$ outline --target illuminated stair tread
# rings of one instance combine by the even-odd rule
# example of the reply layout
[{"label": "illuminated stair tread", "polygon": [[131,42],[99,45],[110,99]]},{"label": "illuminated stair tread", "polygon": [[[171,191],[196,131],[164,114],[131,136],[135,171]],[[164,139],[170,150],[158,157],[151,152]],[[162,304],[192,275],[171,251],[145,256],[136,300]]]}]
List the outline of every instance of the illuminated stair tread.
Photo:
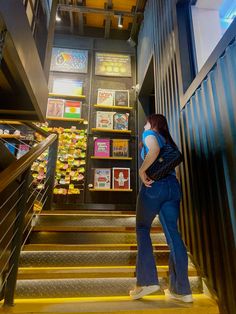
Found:
[{"label": "illuminated stair tread", "polygon": [[[64,266],[73,267],[86,267],[117,266],[130,266],[135,265],[136,261],[137,251],[135,250],[131,251],[123,250],[119,251],[119,250],[106,251],[102,250],[92,251],[88,250],[88,251],[82,250],[84,251],[25,251],[21,252],[20,259],[20,267],[66,267]],[[165,250],[154,250],[155,258],[158,266],[168,265],[169,255],[169,251]]]},{"label": "illuminated stair tread", "polygon": [[[133,288],[136,282],[135,278],[118,277],[120,278],[86,278],[52,279],[18,280],[16,288],[16,298],[30,299],[35,298],[55,298],[62,297],[60,298],[81,297],[119,296],[126,296],[129,290]],[[189,278],[192,292],[195,293],[202,293],[202,282],[198,276],[193,276]],[[164,294],[163,290],[168,286],[167,278],[160,278],[161,290],[156,293],[159,294]]]},{"label": "illuminated stair tread", "polygon": [[[77,251],[84,250],[90,250],[94,251],[101,250],[110,250],[108,251],[115,250],[129,250],[137,250],[137,244],[124,244],[120,243],[122,244],[80,244],[82,245],[76,244],[64,244],[66,245],[60,244],[28,244],[24,246],[23,250],[26,251],[46,251],[44,250],[53,251],[72,251],[79,250]],[[164,250],[169,251],[169,249],[166,243],[160,244],[162,243],[157,243],[159,244],[153,244],[153,248],[157,250]]]},{"label": "illuminated stair tread", "polygon": [[[35,226],[32,231],[43,231],[47,232],[55,231],[62,232],[66,231],[73,232],[114,232],[112,233],[119,232],[135,232],[135,227],[130,226],[125,227],[113,226],[97,226],[99,227],[91,226],[60,226],[52,225],[46,226],[43,225],[39,226]],[[151,232],[162,232],[162,228],[160,227],[152,227]]]},{"label": "illuminated stair tread", "polygon": [[[18,279],[52,279],[59,278],[63,279],[68,278],[108,278],[113,277],[111,278],[118,277],[135,277],[135,266],[110,266],[108,267],[23,267],[19,268],[18,275]],[[168,276],[168,266],[158,266],[157,269],[159,278],[166,277]],[[189,276],[197,276],[197,272],[194,267],[190,267],[188,272]]]},{"label": "illuminated stair tread", "polygon": [[[53,243],[62,244],[115,244],[119,243],[120,244],[132,244],[136,243],[136,232],[123,233],[115,232],[117,233],[109,232],[100,233],[98,232],[49,232],[40,231],[38,232],[33,232],[30,236],[30,243],[33,244],[39,243],[42,244],[55,244]],[[158,243],[156,242],[165,243],[166,239],[163,233],[152,233],[151,236],[153,243]]]},{"label": "illuminated stair tread", "polygon": [[16,299],[15,306],[9,310],[5,308],[4,313],[19,314],[39,314],[43,313],[52,314],[58,313],[63,314],[79,313],[88,314],[96,313],[101,314],[147,314],[192,314],[220,314],[216,303],[210,298],[202,294],[194,294],[193,297],[194,301],[193,304],[185,304],[175,301],[168,301],[164,295],[152,296],[144,297],[143,301],[131,301],[128,296],[101,297],[99,298],[74,298],[68,299],[64,298],[56,299],[44,299],[40,300],[36,299],[30,300],[25,300]]}]

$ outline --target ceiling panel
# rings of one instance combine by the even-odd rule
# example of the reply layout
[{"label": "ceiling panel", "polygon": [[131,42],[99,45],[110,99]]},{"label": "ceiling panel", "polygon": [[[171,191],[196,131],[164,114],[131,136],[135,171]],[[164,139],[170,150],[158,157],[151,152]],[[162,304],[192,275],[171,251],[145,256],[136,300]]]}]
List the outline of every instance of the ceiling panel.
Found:
[{"label": "ceiling panel", "polygon": [[117,0],[113,0],[113,9],[116,10],[122,10],[131,12],[133,6],[135,6],[137,1],[135,0],[129,0],[125,1],[123,0],[121,1]]},{"label": "ceiling panel", "polygon": [[[84,23],[85,29],[85,33],[83,29],[81,34],[86,36],[86,27],[91,28],[104,28],[104,35],[110,33],[108,28],[105,32],[105,24],[106,16],[105,12],[98,12],[96,13],[83,13],[85,24]],[[57,25],[63,28],[63,25],[68,28],[70,25],[70,32],[75,32],[81,29],[81,25],[79,22],[79,15],[76,11],[71,14],[65,8],[64,12],[62,8],[62,15],[63,19],[62,23]],[[112,0],[113,7],[111,11],[113,15],[113,11],[122,11],[130,13],[132,12],[133,7],[135,7],[137,3],[137,0]],[[127,37],[127,30],[130,30],[134,19],[133,17],[123,16],[123,28],[118,28],[118,16],[111,15],[111,29],[115,30],[120,29],[116,34],[120,33],[121,34],[123,30]],[[105,10],[105,3],[108,3],[108,0],[85,0],[85,8],[91,8],[96,9]],[[76,7],[76,0],[71,1],[65,0],[59,0],[59,4],[66,4],[70,3]],[[142,18],[138,18],[138,24],[142,23],[141,22]],[[141,1],[142,7],[143,11],[143,3],[146,2]],[[119,12],[115,12],[116,15]],[[132,35],[135,37],[135,34]],[[91,35],[91,29],[90,32]]]}]

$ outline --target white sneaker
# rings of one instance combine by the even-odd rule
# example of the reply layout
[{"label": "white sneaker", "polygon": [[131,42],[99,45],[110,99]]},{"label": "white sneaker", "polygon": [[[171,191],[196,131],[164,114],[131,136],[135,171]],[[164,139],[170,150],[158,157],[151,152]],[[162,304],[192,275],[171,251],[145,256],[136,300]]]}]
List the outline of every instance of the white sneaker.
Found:
[{"label": "white sneaker", "polygon": [[165,296],[169,297],[168,298],[180,301],[187,303],[192,303],[193,301],[192,294],[184,295],[174,294],[176,293],[170,292],[168,289],[163,292],[165,292]]},{"label": "white sneaker", "polygon": [[132,299],[135,300],[142,298],[143,296],[148,295],[161,289],[159,285],[148,285],[150,286],[145,286],[135,287],[135,289],[130,291],[129,294]]}]

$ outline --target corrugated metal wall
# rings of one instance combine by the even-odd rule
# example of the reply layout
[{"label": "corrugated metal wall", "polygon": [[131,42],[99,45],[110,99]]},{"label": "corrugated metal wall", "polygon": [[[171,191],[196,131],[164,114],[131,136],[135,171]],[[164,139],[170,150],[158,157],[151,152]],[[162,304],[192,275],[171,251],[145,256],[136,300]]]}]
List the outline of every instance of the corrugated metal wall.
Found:
[{"label": "corrugated metal wall", "polygon": [[153,53],[154,46],[153,35],[153,16],[152,5],[152,1],[148,1],[145,8],[144,17],[144,24],[143,22],[140,29],[139,36],[137,50],[138,58],[139,62],[137,64],[137,71],[138,81],[141,85],[142,84],[144,77],[146,71],[148,66],[148,62],[149,62]]},{"label": "corrugated metal wall", "polygon": [[[138,56],[139,72],[138,82],[142,83],[142,72],[145,66],[140,64],[144,60],[149,60],[148,52],[141,45],[144,37],[147,42],[148,30],[153,37],[156,105],[156,112],[165,114],[168,120],[172,134],[176,141],[181,144],[185,159],[182,169],[182,182],[183,196],[181,220],[181,230],[186,243],[195,261],[199,265],[203,275],[207,280],[208,285],[218,295],[222,313],[232,314],[236,312],[235,296],[236,286],[236,263],[235,250],[236,232],[235,217],[236,157],[236,43],[231,44],[223,55],[182,110],[180,110],[180,102],[179,98],[176,47],[175,0],[149,0],[147,6],[143,28],[139,38]],[[153,25],[150,29],[149,23],[152,19]]]},{"label": "corrugated metal wall", "polygon": [[234,42],[227,49],[224,55],[219,59],[214,67],[181,112],[181,136],[185,158],[182,185],[184,194],[182,223],[184,236],[194,258],[200,266],[212,289],[216,291],[225,313],[235,313],[236,309],[235,299],[236,283],[236,264],[235,247],[236,235],[235,214],[236,202],[235,198],[236,178],[236,43]]},{"label": "corrugated metal wall", "polygon": [[174,30],[174,23],[172,15],[172,8],[173,4],[172,0],[148,0],[145,11],[144,20],[139,36],[138,51],[138,82],[142,85],[143,78],[152,54],[154,57],[154,65],[156,104],[156,111],[165,114],[168,120],[171,132],[174,138],[178,143],[179,139],[179,129],[178,125],[179,115],[179,101],[177,89],[177,79],[176,52]]}]

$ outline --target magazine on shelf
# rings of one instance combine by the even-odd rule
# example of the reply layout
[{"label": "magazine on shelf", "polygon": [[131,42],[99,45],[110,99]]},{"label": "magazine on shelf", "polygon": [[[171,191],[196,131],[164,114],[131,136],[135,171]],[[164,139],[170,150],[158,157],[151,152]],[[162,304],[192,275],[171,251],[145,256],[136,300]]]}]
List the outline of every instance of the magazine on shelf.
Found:
[{"label": "magazine on shelf", "polygon": [[109,168],[95,168],[94,171],[94,188],[97,189],[110,189],[111,185],[111,169]]},{"label": "magazine on shelf", "polygon": [[16,144],[10,143],[5,143],[5,145],[12,154],[15,155],[16,148]]},{"label": "magazine on shelf", "polygon": [[128,157],[129,155],[129,140],[127,139],[112,139],[112,156],[115,157]]},{"label": "magazine on shelf", "polygon": [[101,105],[112,106],[114,105],[114,92],[113,90],[105,89],[98,89],[97,100],[97,104]]},{"label": "magazine on shelf", "polygon": [[129,107],[129,91],[127,90],[115,90],[114,103],[115,106],[120,106]]},{"label": "magazine on shelf", "polygon": [[130,189],[130,168],[118,168],[114,167],[116,168],[112,168],[112,178],[113,176],[112,184],[112,188],[115,189]]},{"label": "magazine on shelf", "polygon": [[47,106],[47,110],[46,117],[55,117],[53,118],[63,117],[64,109],[64,101],[63,99],[59,99],[49,98],[48,101]]},{"label": "magazine on shelf", "polygon": [[129,117],[129,113],[115,113],[114,116],[114,129],[117,130],[128,130],[128,123]]},{"label": "magazine on shelf", "polygon": [[94,141],[94,156],[101,157],[109,157],[110,155],[110,139],[106,139],[96,138]]},{"label": "magazine on shelf", "polygon": [[52,89],[52,93],[63,95],[76,96],[81,96],[83,91],[83,82],[75,79],[70,79],[54,78],[53,83]]},{"label": "magazine on shelf", "polygon": [[96,127],[99,128],[113,129],[113,118],[114,114],[113,112],[97,111],[96,120]]},{"label": "magazine on shelf", "polygon": [[72,101],[66,100],[65,102],[64,113],[64,117],[67,118],[81,118],[81,110],[82,102],[80,101]]},{"label": "magazine on shelf", "polygon": [[25,155],[29,150],[29,146],[25,144],[21,144],[18,146],[17,157],[16,155],[17,159],[18,159]]}]

